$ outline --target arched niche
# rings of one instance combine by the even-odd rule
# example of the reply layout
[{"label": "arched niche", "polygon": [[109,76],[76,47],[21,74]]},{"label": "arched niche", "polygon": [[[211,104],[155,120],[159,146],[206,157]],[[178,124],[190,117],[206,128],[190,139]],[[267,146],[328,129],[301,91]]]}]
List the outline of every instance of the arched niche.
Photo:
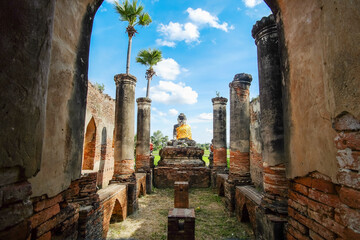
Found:
[{"label": "arched niche", "polygon": [[94,166],[95,155],[96,143],[96,125],[93,117],[92,117],[87,126],[85,135],[84,144],[84,151],[82,169],[85,170],[93,170]]},{"label": "arched niche", "polygon": [[123,208],[122,208],[121,204],[117,198],[115,201],[115,203],[112,213],[111,217],[110,222],[111,223],[119,222],[124,220],[123,212]]}]

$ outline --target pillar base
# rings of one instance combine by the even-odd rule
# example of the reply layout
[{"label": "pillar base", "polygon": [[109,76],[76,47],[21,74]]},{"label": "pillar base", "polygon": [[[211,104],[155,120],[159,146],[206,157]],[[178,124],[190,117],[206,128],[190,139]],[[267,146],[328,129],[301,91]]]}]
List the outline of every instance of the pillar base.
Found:
[{"label": "pillar base", "polygon": [[275,215],[266,213],[266,211],[262,208],[258,208],[255,213],[256,219],[256,230],[254,231],[256,238],[257,239],[278,240],[282,240],[286,239],[285,234],[285,226],[287,222],[287,218],[285,217]]},{"label": "pillar base", "polygon": [[127,187],[127,214],[129,215],[137,211],[138,209],[137,187],[137,185],[136,177],[135,173],[131,173],[133,174],[119,175],[114,175],[112,181],[111,179],[110,184],[113,183],[125,183]]},{"label": "pillar base", "polygon": [[262,200],[261,204],[264,209],[267,209],[268,212],[271,212],[277,214],[287,215],[288,204],[287,203],[287,199],[283,197],[269,194],[268,193],[264,193],[264,196]]},{"label": "pillar base", "polygon": [[228,170],[227,167],[219,167],[211,169],[211,187],[214,189],[218,188],[217,187],[217,175],[220,174],[228,174]]},{"label": "pillar base", "polygon": [[230,213],[232,216],[235,209],[235,201],[236,203],[235,196],[235,190],[237,186],[240,186],[251,185],[251,180],[249,180],[249,177],[251,176],[242,176],[242,178],[239,177],[235,180],[230,178],[230,174],[229,177],[226,181],[224,185],[225,203],[225,207],[227,208]]},{"label": "pillar base", "polygon": [[146,175],[146,194],[150,194],[152,193],[153,183],[153,169],[149,168],[145,169],[139,169],[135,172],[140,173],[145,173]]}]

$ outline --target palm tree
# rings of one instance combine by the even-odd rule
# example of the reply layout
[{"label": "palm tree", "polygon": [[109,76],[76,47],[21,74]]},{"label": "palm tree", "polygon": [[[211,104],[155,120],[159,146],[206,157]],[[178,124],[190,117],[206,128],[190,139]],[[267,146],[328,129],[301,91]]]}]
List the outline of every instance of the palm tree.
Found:
[{"label": "palm tree", "polygon": [[162,53],[160,50],[156,49],[150,49],[150,48],[147,50],[141,50],[138,54],[135,61],[149,67],[146,71],[146,75],[145,76],[148,81],[147,86],[147,90],[146,97],[149,97],[149,93],[150,83],[152,79],[152,77],[156,74],[152,67],[162,60]]},{"label": "palm tree", "polygon": [[152,21],[151,16],[147,13],[143,13],[144,7],[143,5],[139,4],[138,6],[137,1],[138,0],[133,0],[131,4],[128,0],[126,0],[120,4],[116,1],[115,2],[115,7],[116,11],[120,14],[120,20],[123,21],[127,21],[128,23],[128,27],[127,25],[126,31],[128,34],[129,41],[128,42],[127,61],[126,70],[126,74],[129,74],[130,61],[131,49],[132,38],[137,32],[135,28],[136,25],[145,26],[149,25]]}]

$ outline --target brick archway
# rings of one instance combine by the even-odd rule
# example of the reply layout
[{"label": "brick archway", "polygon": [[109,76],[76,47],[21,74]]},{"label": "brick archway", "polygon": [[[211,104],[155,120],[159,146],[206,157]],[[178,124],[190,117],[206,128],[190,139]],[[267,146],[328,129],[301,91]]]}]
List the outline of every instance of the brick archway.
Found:
[{"label": "brick archway", "polygon": [[121,205],[121,204],[117,198],[115,201],[115,203],[112,213],[110,221],[110,223],[119,222],[124,220],[123,209]]},{"label": "brick archway", "polygon": [[96,125],[93,117],[92,117],[86,129],[84,145],[84,152],[82,168],[84,170],[93,170],[94,166],[95,155],[96,143]]}]

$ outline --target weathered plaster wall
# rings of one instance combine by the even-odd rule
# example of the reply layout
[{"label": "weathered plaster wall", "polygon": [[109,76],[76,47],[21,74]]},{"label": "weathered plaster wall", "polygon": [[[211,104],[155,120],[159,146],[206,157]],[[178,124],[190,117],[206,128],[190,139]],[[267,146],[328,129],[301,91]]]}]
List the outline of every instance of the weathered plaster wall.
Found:
[{"label": "weathered plaster wall", "polygon": [[38,196],[46,193],[50,198],[68,187],[71,181],[80,177],[84,129],[86,95],[87,89],[87,81],[88,59],[90,39],[93,19],[97,9],[103,0],[92,0],[74,1],[56,0],[51,56],[46,112],[45,133],[42,155],[41,170],[34,178],[30,179],[33,187],[33,196]]},{"label": "weathered plaster wall", "polygon": [[360,109],[358,105],[360,97],[360,90],[359,86],[360,80],[359,72],[360,68],[360,1],[314,1],[310,0],[300,1],[280,1],[266,1],[271,6],[277,6],[280,10],[277,15],[277,20],[282,27],[282,40],[284,44],[283,53],[283,67],[284,101],[285,113],[284,117],[285,131],[285,149],[289,165],[287,169],[288,177],[304,176],[308,173],[316,170],[331,177],[332,181],[337,182],[336,177],[338,166],[336,160],[336,148],[334,142],[336,133],[332,126],[333,120],[344,111],[348,112],[358,119],[360,118]]},{"label": "weathered plaster wall", "polygon": [[0,186],[28,178],[36,174],[40,167],[44,131],[46,100],[46,93],[48,82],[49,64],[55,0],[43,1],[39,0],[26,2],[18,0],[0,2],[0,75],[0,100],[1,104],[0,111],[0,124],[1,128],[0,135]]},{"label": "weathered plaster wall", "polygon": [[[92,118],[94,118],[96,129],[95,154],[94,164],[94,168],[90,172],[98,172],[98,185],[101,185],[102,187],[106,187],[112,177],[114,169],[114,150],[112,144],[113,140],[113,136],[115,116],[115,100],[109,96],[101,93],[89,82],[88,87],[86,110],[86,115],[84,125],[84,130],[86,128]],[[86,170],[83,172],[89,172]],[[84,161],[84,155],[83,158]]]}]

